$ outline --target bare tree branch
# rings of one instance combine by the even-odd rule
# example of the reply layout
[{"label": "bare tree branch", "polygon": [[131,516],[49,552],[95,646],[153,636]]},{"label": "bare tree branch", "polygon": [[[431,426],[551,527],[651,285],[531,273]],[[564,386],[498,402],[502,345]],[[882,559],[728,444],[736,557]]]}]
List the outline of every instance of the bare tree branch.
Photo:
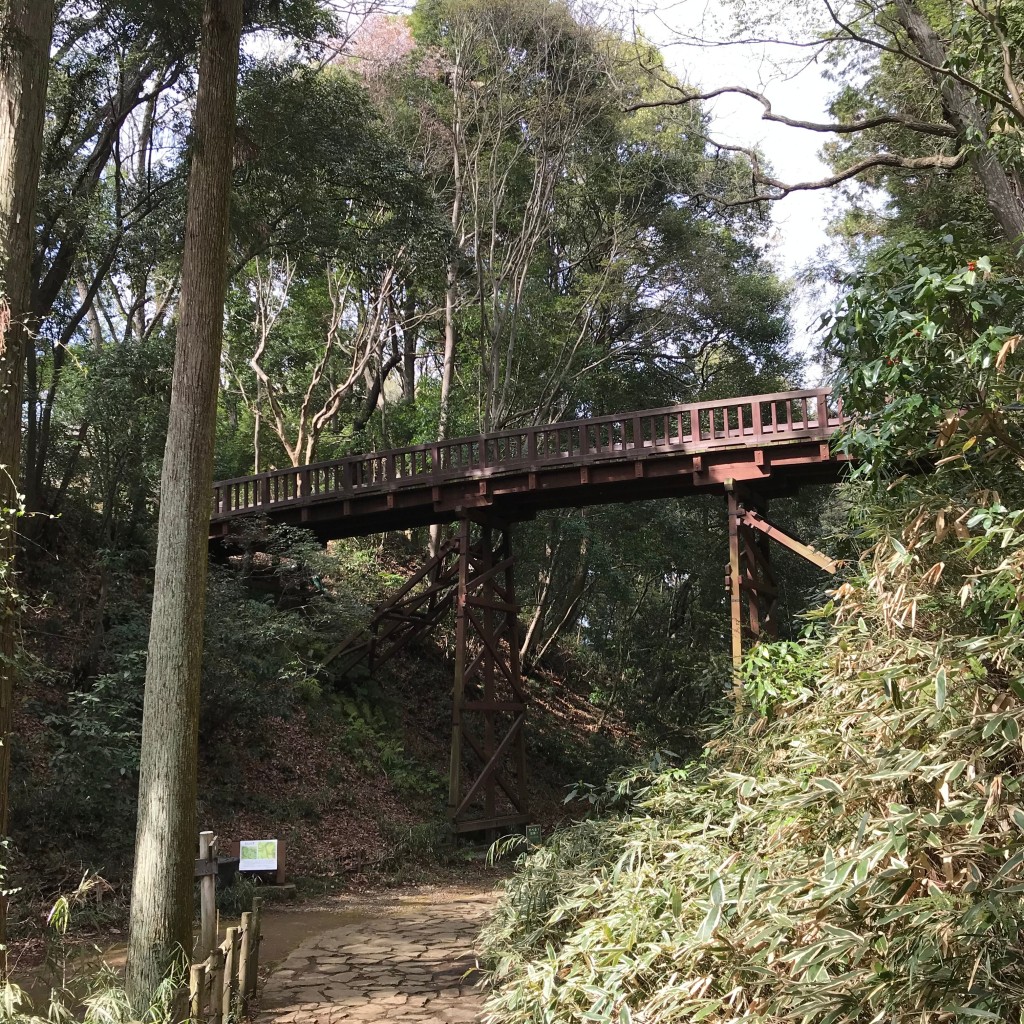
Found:
[{"label": "bare tree branch", "polygon": [[751,161],[753,183],[777,190],[771,193],[757,193],[745,199],[724,202],[723,206],[739,206],[762,201],[776,201],[793,192],[827,189],[858,176],[868,170],[878,167],[887,167],[910,171],[933,170],[952,170],[962,166],[967,158],[967,152],[962,150],[954,154],[934,154],[918,157],[911,157],[885,152],[868,157],[835,174],[813,181],[787,183],[761,172],[759,154],[750,148],[734,145],[712,142],[717,150],[725,152],[737,152],[746,156]]},{"label": "bare tree branch", "polygon": [[951,138],[957,138],[956,130],[947,124],[920,121],[895,114],[886,114],[850,122],[829,122],[823,123],[791,118],[774,112],[770,101],[764,94],[742,86],[727,86],[705,92],[684,93],[678,99],[646,101],[634,104],[625,108],[628,112],[671,105],[675,106],[704,101],[731,94],[746,96],[759,102],[764,109],[761,119],[819,133],[852,134],[887,125],[897,125],[919,133]]}]

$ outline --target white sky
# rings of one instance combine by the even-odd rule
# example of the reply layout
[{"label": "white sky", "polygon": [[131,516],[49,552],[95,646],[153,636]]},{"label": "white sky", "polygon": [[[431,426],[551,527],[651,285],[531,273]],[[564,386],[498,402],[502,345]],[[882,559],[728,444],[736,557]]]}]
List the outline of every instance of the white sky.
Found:
[{"label": "white sky", "polygon": [[[824,80],[815,64],[781,71],[793,58],[793,49],[771,44],[704,47],[672,41],[680,36],[728,39],[729,17],[722,0],[678,0],[644,16],[638,24],[651,41],[662,47],[669,66],[679,77],[705,91],[728,85],[740,85],[760,91],[770,99],[774,112],[810,121],[830,121],[825,108],[832,85]],[[816,180],[829,172],[817,153],[830,136],[761,120],[762,106],[752,98],[725,95],[705,104],[713,119],[712,131],[716,140],[761,148],[779,179],[789,182]],[[825,230],[836,196],[828,191],[796,192],[773,204],[773,240],[778,271],[790,278],[814,263],[817,251],[828,242]],[[827,296],[798,293],[794,315],[795,341],[800,349],[813,349],[813,336],[820,313],[832,302]],[[817,383],[813,367],[808,384]]]}]

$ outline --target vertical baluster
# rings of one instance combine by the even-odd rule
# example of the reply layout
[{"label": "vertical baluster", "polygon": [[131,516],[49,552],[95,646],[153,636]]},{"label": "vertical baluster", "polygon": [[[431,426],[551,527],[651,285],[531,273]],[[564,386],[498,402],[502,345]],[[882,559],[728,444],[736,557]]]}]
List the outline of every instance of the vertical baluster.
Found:
[{"label": "vertical baluster", "polygon": [[816,425],[819,429],[827,427],[830,419],[828,407],[828,400],[829,392],[824,390],[820,390],[815,397]]}]

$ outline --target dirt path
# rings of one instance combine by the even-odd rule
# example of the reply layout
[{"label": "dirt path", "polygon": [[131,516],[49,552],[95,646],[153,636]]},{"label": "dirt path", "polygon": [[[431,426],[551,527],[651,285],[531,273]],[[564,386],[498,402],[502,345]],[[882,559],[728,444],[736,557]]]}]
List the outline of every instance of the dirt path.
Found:
[{"label": "dirt path", "polygon": [[[338,915],[339,926],[334,928],[321,912],[316,917],[328,927],[314,935],[308,935],[286,955],[267,980],[261,1002],[260,1024],[334,1024],[338,1022],[417,1022],[421,1024],[467,1024],[478,1021],[484,995],[474,986],[478,976],[474,951],[477,934],[496,898],[493,883],[428,889],[393,896],[390,900],[348,904]],[[269,922],[264,934],[273,934]]]}]

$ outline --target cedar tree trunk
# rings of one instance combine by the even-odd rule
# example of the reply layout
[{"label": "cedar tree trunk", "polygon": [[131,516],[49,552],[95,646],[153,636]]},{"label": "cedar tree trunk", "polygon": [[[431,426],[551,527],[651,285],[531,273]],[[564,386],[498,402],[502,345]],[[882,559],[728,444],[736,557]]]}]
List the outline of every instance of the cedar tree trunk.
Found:
[{"label": "cedar tree trunk", "polygon": [[192,953],[192,892],[197,829],[196,815],[199,694],[216,412],[227,270],[228,228],[237,83],[243,0],[205,0],[184,245],[178,327],[167,438],[163,462],[157,551],[144,703],[136,847],[130,918],[127,983],[130,1001],[140,1014],[165,976]]},{"label": "cedar tree trunk", "polygon": [[[30,342],[27,326],[30,298],[34,216],[42,149],[48,71],[54,13],[53,0],[0,0],[0,745],[0,837],[7,839],[8,801],[16,629],[14,563],[22,421],[22,380],[26,348]],[[6,901],[0,898],[0,945],[6,938]]]}]

